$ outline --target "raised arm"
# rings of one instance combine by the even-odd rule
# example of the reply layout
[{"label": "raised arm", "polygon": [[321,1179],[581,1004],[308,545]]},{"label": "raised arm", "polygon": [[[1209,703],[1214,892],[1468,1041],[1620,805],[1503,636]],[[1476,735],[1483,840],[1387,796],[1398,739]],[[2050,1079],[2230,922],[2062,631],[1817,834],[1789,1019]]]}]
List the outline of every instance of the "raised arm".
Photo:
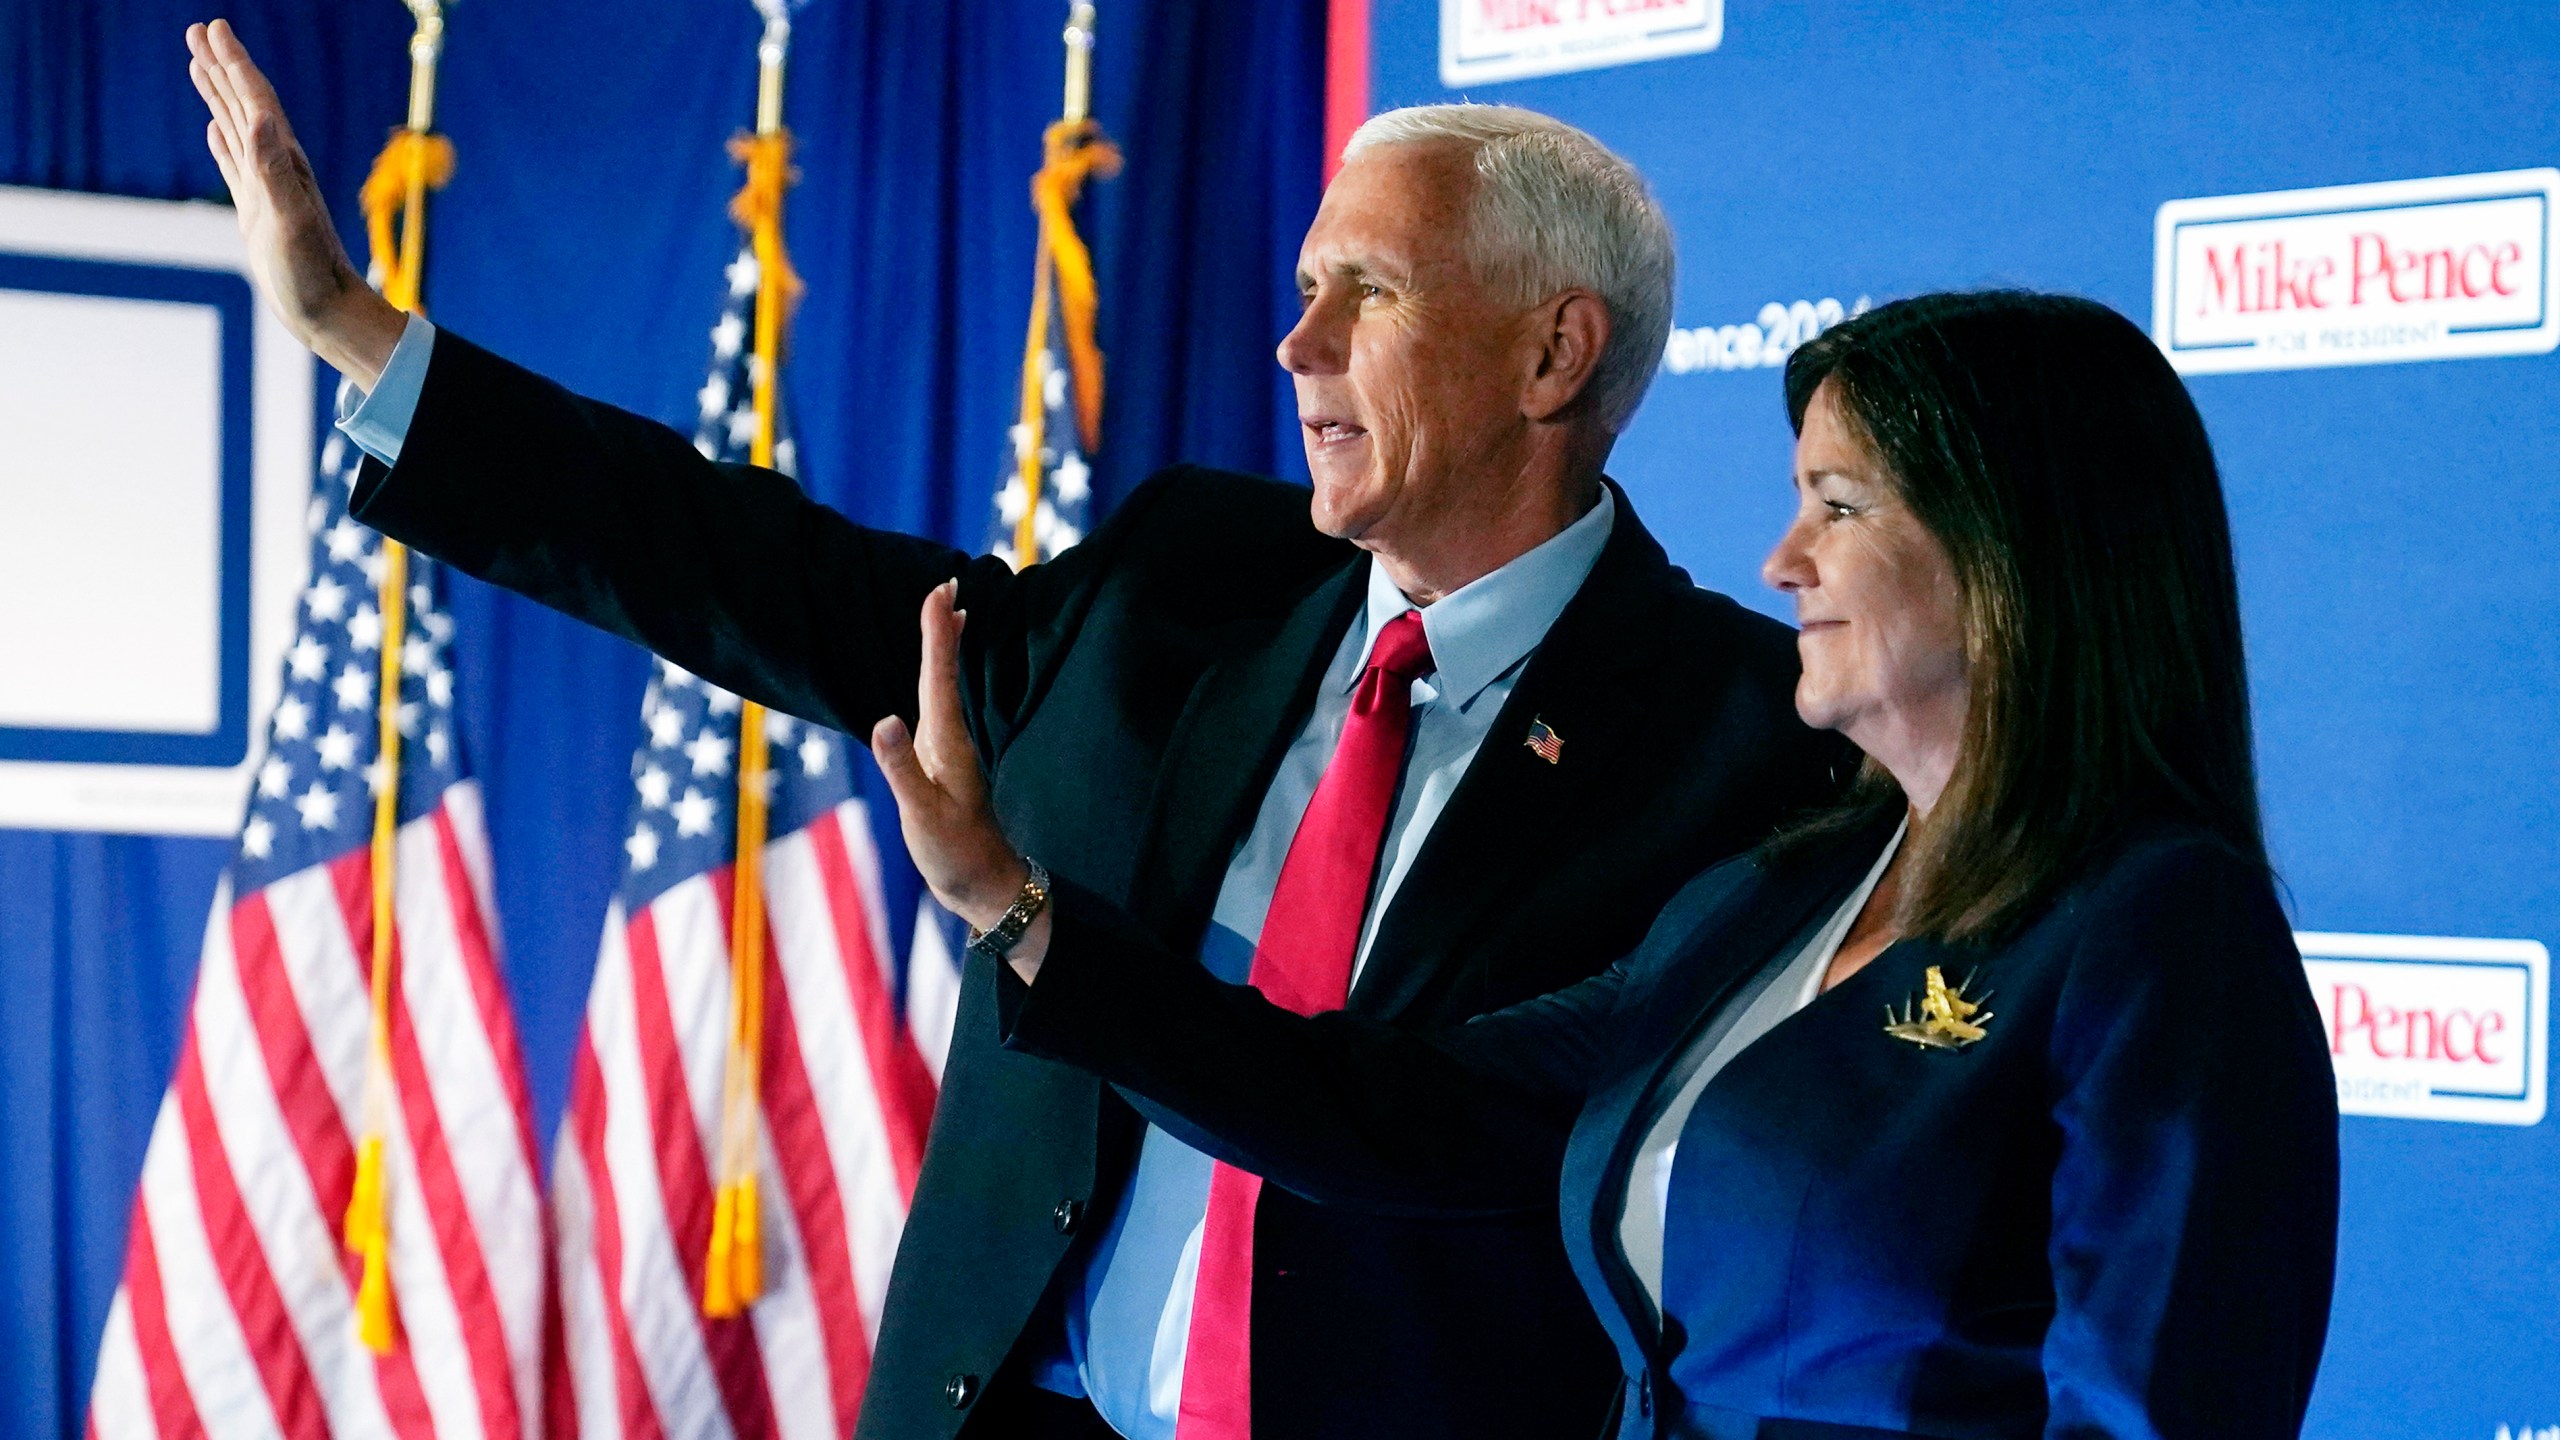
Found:
[{"label": "raised arm", "polygon": [[396,467],[368,460],[350,503],[355,518],[464,570],[629,639],[746,697],[862,736],[885,714],[914,712],[917,603],[935,586],[959,577],[980,620],[970,657],[984,680],[984,648],[1019,640],[1026,605],[1060,595],[1093,559],[1073,556],[1035,582],[941,544],[859,526],[805,496],[789,477],[747,466],[711,463],[670,428],[580,396],[442,330]]},{"label": "raised arm", "polygon": [[[1019,641],[1031,626],[1052,622],[1110,547],[1104,534],[1027,579],[941,544],[859,527],[804,497],[789,478],[748,467],[714,465],[666,426],[581,397],[443,331],[435,335],[425,380],[392,468],[369,462],[350,504],[356,519],[470,572],[620,635],[749,698],[861,735],[885,714],[913,713],[917,649],[912,617],[922,595],[954,576],[981,620],[969,656],[978,738],[988,743],[1023,680]],[[189,27],[190,76],[209,109],[208,145],[232,193],[256,286],[292,335],[364,391],[374,390],[403,333],[405,317],[369,287],[348,256],[274,90],[225,21]]]}]

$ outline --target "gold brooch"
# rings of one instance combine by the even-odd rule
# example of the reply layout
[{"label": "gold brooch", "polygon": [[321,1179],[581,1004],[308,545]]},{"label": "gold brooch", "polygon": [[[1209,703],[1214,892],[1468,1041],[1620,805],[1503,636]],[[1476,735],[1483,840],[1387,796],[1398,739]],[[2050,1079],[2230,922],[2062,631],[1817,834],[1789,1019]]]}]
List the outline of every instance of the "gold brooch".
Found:
[{"label": "gold brooch", "polygon": [[1951,988],[1936,965],[1925,970],[1925,990],[1918,1003],[1916,1016],[1912,1002],[1906,1000],[1898,1016],[1891,1005],[1886,1006],[1885,1033],[1927,1049],[1956,1050],[1983,1038],[1992,1013],[1981,1009],[1981,1002],[1990,998],[1990,991],[1973,1000],[1964,995],[1974,976],[1970,975]]}]

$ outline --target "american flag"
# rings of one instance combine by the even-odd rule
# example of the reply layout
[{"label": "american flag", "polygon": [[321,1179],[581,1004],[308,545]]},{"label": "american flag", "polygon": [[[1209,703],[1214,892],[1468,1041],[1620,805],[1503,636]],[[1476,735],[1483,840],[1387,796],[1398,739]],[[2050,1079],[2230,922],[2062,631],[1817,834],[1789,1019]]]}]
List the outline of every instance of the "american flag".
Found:
[{"label": "american flag", "polygon": [[[1089,352],[1091,394],[1078,396],[1068,313],[1053,246],[1059,241],[1045,217],[1037,254],[1032,325],[1039,343],[1028,347],[1021,379],[1020,418],[1009,427],[987,540],[988,552],[1016,570],[1052,559],[1084,539],[1091,526],[1092,498],[1087,425],[1098,422],[1101,403],[1099,356]],[[969,927],[925,893],[918,898],[912,964],[919,969],[957,968]],[[1062,148],[1084,147],[1099,174],[1117,170],[1118,156],[1095,128],[1062,123],[1043,138],[1053,167]],[[1062,192],[1072,206],[1083,171]],[[942,1044],[948,1048],[949,1012],[940,1017]],[[1023,546],[1025,513],[1030,515],[1030,546]]]},{"label": "american flag", "polygon": [[123,1275],[102,1339],[88,1426],[93,1437],[531,1436],[542,1430],[546,1317],[544,1220],[519,1041],[498,961],[482,806],[455,731],[451,621],[433,562],[411,556],[407,635],[399,646],[401,755],[396,860],[397,967],[391,1007],[394,1099],[388,1130],[389,1262],[398,1332],[387,1355],[360,1343],[354,1304],[360,1266],[340,1241],[356,1167],[370,1026],[371,828],[384,772],[376,748],[382,542],[345,513],[361,455],[333,434],[307,518],[313,537],[309,575],[235,859],[217,888],[178,1066],[148,1142]]},{"label": "american flag", "polygon": [[[731,1010],[730,946],[741,699],[662,660],[644,694],[622,857],[625,878],[609,914],[554,1166],[561,1290],[579,1431],[586,1436],[843,1436],[854,1423],[895,1249],[920,1163],[957,994],[957,970],[927,942],[914,972],[896,963],[884,919],[879,860],[847,737],[776,712],[765,715],[770,837],[763,853],[765,1014],[759,1124],[764,1296],[735,1319],[707,1318],[703,1303]],[[750,347],[758,262],[744,246],[731,266],[701,401],[697,447],[714,459],[743,459],[754,432]],[[777,414],[776,463],[788,472],[794,455]]]},{"label": "american flag", "polygon": [[1534,717],[1525,742],[1527,748],[1550,764],[1559,764],[1563,740],[1541,717]]},{"label": "american flag", "polygon": [[[1056,306],[1050,306],[1047,318],[1048,342],[1032,355],[1024,379],[1027,387],[1036,387],[1036,397],[1025,405],[1040,410],[1039,424],[1023,419],[1009,428],[1003,475],[996,494],[988,550],[1015,568],[1050,559],[1080,541],[1090,528],[1091,474],[1080,436],[1063,323]],[[1019,526],[1027,508],[1033,509],[1034,555],[1018,553]],[[1024,477],[1027,468],[1039,476],[1035,508]]]}]

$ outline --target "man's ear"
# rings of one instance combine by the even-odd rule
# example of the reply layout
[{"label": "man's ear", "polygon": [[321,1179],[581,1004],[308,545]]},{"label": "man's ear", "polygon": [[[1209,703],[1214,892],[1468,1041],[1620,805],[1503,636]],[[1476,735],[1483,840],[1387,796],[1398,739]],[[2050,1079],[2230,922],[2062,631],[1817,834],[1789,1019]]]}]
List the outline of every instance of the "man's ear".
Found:
[{"label": "man's ear", "polygon": [[1534,423],[1554,419],[1586,394],[1611,333],[1611,320],[1605,303],[1592,291],[1576,289],[1558,293],[1533,312],[1528,321],[1539,344],[1535,364],[1522,397],[1522,413]]}]

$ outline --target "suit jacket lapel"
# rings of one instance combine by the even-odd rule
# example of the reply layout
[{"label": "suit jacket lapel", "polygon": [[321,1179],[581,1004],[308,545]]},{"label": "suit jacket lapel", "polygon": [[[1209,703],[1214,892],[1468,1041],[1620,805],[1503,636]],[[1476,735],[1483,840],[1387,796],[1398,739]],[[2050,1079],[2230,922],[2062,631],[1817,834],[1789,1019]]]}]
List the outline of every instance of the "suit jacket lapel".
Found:
[{"label": "suit jacket lapel", "polygon": [[1621,1002],[1639,1011],[1620,1043],[1628,1062],[1613,1081],[1591,1094],[1575,1127],[1575,1155],[1567,1170],[1564,1214],[1587,1219],[1586,1252],[1618,1301],[1622,1316],[1607,1328],[1650,1340],[1656,1333],[1649,1303],[1617,1247],[1626,1175],[1659,1107],[1658,1095],[1696,1034],[1788,941],[1805,933],[1826,904],[1836,904],[1875,858],[1893,822],[1885,817],[1852,830],[1813,854],[1789,858],[1772,871],[1762,859],[1748,862],[1763,869],[1678,943],[1643,967],[1650,983]]},{"label": "suit jacket lapel", "polygon": [[[1390,1018],[1415,1002],[1450,955],[1474,938],[1465,920],[1486,915],[1485,897],[1501,893],[1514,872],[1536,867],[1560,820],[1588,790],[1593,763],[1580,757],[1620,755],[1619,739],[1651,722],[1637,692],[1657,657],[1630,638],[1640,634],[1647,601],[1668,583],[1683,583],[1621,492],[1614,529],[1584,584],[1543,637],[1389,906],[1351,997],[1350,1009]],[[1526,748],[1530,725],[1541,718],[1571,747],[1553,764]]]},{"label": "suit jacket lapel", "polygon": [[1197,682],[1169,740],[1150,806],[1147,833],[1139,847],[1131,900],[1132,912],[1158,934],[1183,944],[1199,936],[1211,913],[1225,868],[1256,810],[1282,754],[1306,722],[1319,680],[1365,594],[1366,560],[1352,563],[1311,589],[1261,642],[1241,636],[1242,652],[1211,666]]}]

